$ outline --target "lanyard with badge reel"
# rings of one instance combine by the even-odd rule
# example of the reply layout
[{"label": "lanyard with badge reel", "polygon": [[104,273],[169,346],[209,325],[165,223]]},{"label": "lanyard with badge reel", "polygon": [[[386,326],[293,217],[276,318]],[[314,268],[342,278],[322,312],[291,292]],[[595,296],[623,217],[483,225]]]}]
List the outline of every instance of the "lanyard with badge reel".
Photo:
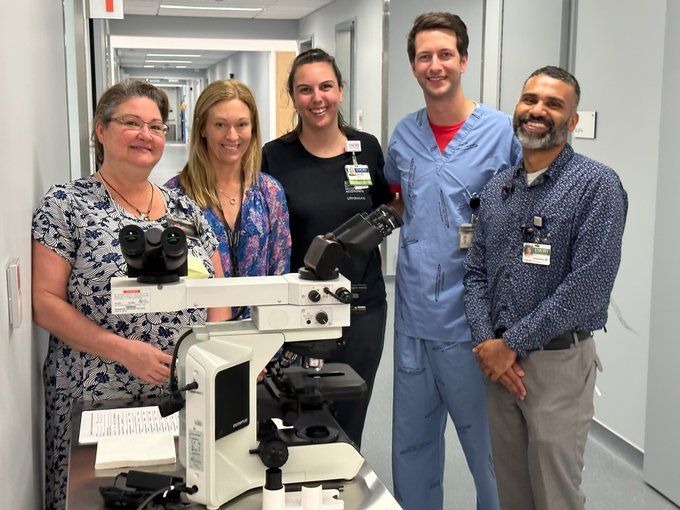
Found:
[{"label": "lanyard with badge reel", "polygon": [[550,265],[551,245],[546,243],[543,235],[544,219],[540,214],[534,214],[532,220],[532,226],[522,226],[524,238],[522,253],[522,262],[529,264],[548,266]]},{"label": "lanyard with badge reel", "polygon": [[[241,232],[242,208],[242,204],[235,219],[233,228],[229,226],[222,208],[218,206],[221,214],[221,218],[227,239],[227,242],[232,269],[231,277],[239,277],[239,271],[238,248],[240,242]],[[237,320],[248,310],[244,305],[236,308],[232,308],[232,317],[227,320],[231,321]],[[241,197],[244,193],[243,181],[241,184]]]},{"label": "lanyard with badge reel", "polygon": [[477,214],[476,212],[480,204],[480,197],[474,192],[469,201],[469,205],[472,211],[470,222],[461,224],[459,230],[459,250],[463,251],[469,249],[472,243],[477,218]]},{"label": "lanyard with badge reel", "polygon": [[[239,265],[238,254],[238,247],[240,242],[241,230],[242,206],[241,206],[238,211],[237,215],[235,219],[233,228],[229,226],[228,222],[226,221],[226,217],[221,207],[219,208],[222,218],[221,218],[227,239],[227,243],[229,251],[229,256],[232,267],[232,276],[238,276]],[[241,191],[241,196],[243,196],[243,184],[242,182]]]},{"label": "lanyard with badge reel", "polygon": [[345,165],[345,170],[347,181],[349,185],[348,191],[353,190],[361,190],[366,189],[373,184],[368,166],[364,164],[359,164],[356,158],[356,153],[361,152],[361,140],[347,140],[345,143],[345,152],[350,152],[352,156],[352,164],[348,165]]}]

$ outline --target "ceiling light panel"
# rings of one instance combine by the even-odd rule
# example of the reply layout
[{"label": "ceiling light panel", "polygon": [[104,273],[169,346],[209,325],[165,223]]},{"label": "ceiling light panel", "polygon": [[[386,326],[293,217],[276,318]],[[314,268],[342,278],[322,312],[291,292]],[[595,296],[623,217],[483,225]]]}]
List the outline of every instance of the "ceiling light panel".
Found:
[{"label": "ceiling light panel", "polygon": [[146,53],[146,57],[162,57],[189,58],[199,58],[203,55],[197,54],[175,54],[155,53]]},{"label": "ceiling light panel", "polygon": [[146,63],[156,63],[177,64],[190,64],[193,62],[190,60],[152,60],[148,59],[147,58]]},{"label": "ceiling light panel", "polygon": [[160,10],[173,10],[216,11],[241,12],[244,13],[256,13],[265,10],[261,7],[238,7],[222,6],[190,5],[168,4],[160,4]]}]

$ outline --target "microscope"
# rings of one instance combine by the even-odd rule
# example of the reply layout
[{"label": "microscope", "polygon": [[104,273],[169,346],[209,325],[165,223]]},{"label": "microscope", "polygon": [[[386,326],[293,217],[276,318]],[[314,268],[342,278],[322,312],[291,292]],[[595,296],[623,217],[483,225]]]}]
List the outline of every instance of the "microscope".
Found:
[{"label": "microscope", "polygon": [[[186,470],[185,484],[196,489],[188,498],[213,510],[248,490],[265,485],[264,467],[268,468],[266,485],[313,482],[355,478],[364,460],[333,419],[329,404],[338,400],[356,398],[366,392],[366,384],[347,364],[323,364],[342,336],[342,328],[350,325],[351,303],[357,288],[336,270],[341,259],[368,253],[403,222],[395,210],[384,204],[369,214],[359,213],[331,233],[317,236],[310,245],[300,272],[276,276],[223,278],[197,280],[185,279],[187,262],[186,234],[177,226],[146,231],[134,225],[122,227],[119,238],[128,269],[128,278],[111,278],[112,313],[146,313],[210,307],[251,307],[251,319],[204,324],[184,331],[176,345],[171,368],[171,398],[160,406],[162,413],[180,409],[180,461]],[[301,365],[287,363],[297,355],[305,359]],[[269,368],[262,382],[256,382],[265,366]],[[279,353],[281,361],[271,362]]]}]

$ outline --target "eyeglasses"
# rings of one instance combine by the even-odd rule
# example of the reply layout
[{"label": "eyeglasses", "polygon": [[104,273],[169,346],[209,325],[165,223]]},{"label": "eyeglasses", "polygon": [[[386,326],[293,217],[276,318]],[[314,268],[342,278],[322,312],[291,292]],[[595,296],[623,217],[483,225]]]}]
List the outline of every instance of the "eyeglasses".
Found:
[{"label": "eyeglasses", "polygon": [[170,128],[167,125],[159,121],[144,122],[139,116],[129,114],[110,119],[120,124],[126,129],[134,131],[141,131],[147,124],[151,134],[158,136],[164,137]]}]

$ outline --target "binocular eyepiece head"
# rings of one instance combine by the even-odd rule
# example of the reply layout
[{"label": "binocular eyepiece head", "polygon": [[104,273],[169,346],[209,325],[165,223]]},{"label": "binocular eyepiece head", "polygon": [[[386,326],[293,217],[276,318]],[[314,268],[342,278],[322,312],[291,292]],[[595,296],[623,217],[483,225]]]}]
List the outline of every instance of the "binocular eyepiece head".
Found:
[{"label": "binocular eyepiece head", "polygon": [[164,229],[156,228],[151,229],[146,232],[136,225],[126,225],[119,231],[119,240],[123,256],[127,264],[127,276],[136,278],[141,283],[170,283],[178,280],[182,276],[186,276],[188,267],[187,263],[188,253],[186,234],[180,228],[173,226]]}]

